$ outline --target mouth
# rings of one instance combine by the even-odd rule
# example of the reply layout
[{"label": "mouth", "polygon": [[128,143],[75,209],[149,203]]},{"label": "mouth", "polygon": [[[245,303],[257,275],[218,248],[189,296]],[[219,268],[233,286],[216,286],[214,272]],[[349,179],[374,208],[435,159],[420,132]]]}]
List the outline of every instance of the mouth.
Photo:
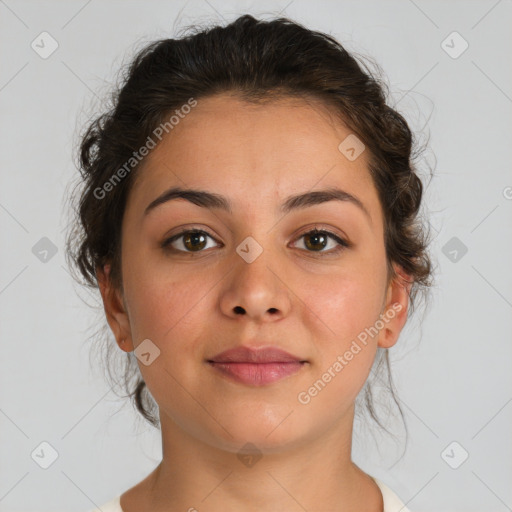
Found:
[{"label": "mouth", "polygon": [[280,380],[297,373],[305,366],[308,361],[299,358],[279,349],[272,347],[256,349],[252,349],[248,347],[242,346],[222,352],[211,359],[205,361],[223,376],[228,378],[233,381],[245,384],[251,386],[263,386]]}]

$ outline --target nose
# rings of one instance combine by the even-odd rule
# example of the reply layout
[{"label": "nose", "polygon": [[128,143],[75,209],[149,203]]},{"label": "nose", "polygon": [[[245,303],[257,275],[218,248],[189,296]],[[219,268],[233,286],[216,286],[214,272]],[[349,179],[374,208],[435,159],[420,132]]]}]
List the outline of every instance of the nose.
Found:
[{"label": "nose", "polygon": [[221,300],[221,308],[224,314],[230,317],[235,318],[242,316],[259,323],[264,322],[276,321],[287,316],[291,308],[290,291],[286,284],[286,278],[279,265],[270,261],[266,250],[256,259],[249,264],[241,258],[235,263],[232,271],[228,275],[224,283]]}]

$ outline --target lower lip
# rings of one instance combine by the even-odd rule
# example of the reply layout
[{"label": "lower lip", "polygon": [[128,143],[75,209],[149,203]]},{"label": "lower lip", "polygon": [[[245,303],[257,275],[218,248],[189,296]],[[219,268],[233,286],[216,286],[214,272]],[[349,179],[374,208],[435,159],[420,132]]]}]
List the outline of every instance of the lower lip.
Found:
[{"label": "lower lip", "polygon": [[301,369],[304,363],[298,362],[266,363],[223,363],[209,362],[210,365],[225,375],[237,381],[248,385],[257,386],[263,386],[270,383],[278,381],[286,377],[296,373]]}]

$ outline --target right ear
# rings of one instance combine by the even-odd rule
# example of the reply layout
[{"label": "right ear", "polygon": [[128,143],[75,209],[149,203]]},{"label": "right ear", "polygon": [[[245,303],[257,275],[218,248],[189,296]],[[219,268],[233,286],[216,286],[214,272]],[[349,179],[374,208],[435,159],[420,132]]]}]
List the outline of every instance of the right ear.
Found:
[{"label": "right ear", "polygon": [[96,275],[103,303],[107,321],[116,339],[118,345],[124,352],[130,352],[134,350],[128,313],[127,313],[123,298],[121,294],[113,285],[110,276],[111,265],[107,264],[102,267],[97,267],[96,271]]}]

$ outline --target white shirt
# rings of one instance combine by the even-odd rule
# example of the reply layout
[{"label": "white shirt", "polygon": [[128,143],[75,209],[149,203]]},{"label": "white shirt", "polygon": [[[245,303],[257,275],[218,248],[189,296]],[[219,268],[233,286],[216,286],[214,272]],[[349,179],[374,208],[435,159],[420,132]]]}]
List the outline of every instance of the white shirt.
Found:
[{"label": "white shirt", "polygon": [[[381,481],[373,477],[372,477],[380,489],[383,497],[384,511],[382,512],[411,512],[405,506],[398,496],[388,487]],[[123,512],[123,511],[120,505],[120,496],[117,497],[104,504],[98,509],[89,510],[88,512]]]}]

